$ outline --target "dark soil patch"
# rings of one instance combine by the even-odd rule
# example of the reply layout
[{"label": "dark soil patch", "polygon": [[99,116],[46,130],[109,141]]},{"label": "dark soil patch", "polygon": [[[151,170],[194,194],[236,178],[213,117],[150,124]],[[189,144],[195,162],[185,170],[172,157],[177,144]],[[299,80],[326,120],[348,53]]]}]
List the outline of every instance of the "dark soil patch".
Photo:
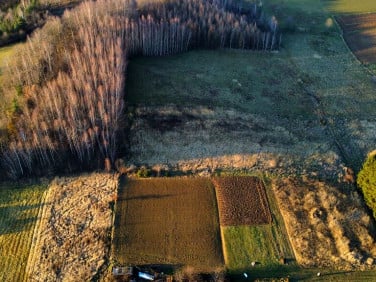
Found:
[{"label": "dark soil patch", "polygon": [[185,122],[191,121],[196,119],[193,115],[187,114],[181,113],[183,114],[168,114],[164,115],[162,114],[148,113],[143,115],[142,114],[141,118],[147,121],[148,126],[153,129],[156,129],[163,133],[169,131],[174,130],[184,125]]},{"label": "dark soil patch", "polygon": [[256,177],[220,177],[213,180],[216,190],[219,210],[220,222],[221,226],[250,225],[266,224],[271,223],[272,219],[268,203],[264,185],[260,179]]}]

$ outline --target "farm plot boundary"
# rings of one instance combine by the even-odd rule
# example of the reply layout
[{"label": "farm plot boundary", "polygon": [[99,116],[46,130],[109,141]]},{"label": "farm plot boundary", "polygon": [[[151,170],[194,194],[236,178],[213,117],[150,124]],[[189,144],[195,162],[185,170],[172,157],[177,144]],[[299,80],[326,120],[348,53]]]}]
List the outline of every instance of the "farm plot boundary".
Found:
[{"label": "farm plot boundary", "polygon": [[120,187],[116,213],[113,246],[113,259],[116,263],[150,265],[161,264],[175,267],[190,266],[196,271],[211,271],[223,267],[223,259],[215,194],[213,186],[209,178],[168,178],[134,179],[127,178],[124,186]]}]

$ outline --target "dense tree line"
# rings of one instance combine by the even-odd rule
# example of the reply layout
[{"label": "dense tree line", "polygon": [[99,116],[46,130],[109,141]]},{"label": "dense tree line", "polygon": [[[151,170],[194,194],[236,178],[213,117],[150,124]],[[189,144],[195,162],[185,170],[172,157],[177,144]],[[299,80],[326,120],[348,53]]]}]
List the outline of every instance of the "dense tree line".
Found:
[{"label": "dense tree line", "polygon": [[99,162],[109,170],[117,157],[118,141],[122,131],[121,126],[124,122],[124,90],[127,59],[135,55],[158,56],[180,53],[193,48],[216,48],[221,47],[272,50],[279,47],[280,41],[276,19],[262,20],[262,14],[256,4],[245,8],[240,6],[238,1],[222,0],[205,1],[199,0],[152,2],[138,7],[135,0],[111,1],[100,0],[85,2],[75,9],[65,13],[63,17],[49,20],[43,29],[37,31],[28,41],[17,56],[18,60],[10,70],[11,83],[9,87],[18,90],[8,125],[9,140],[2,150],[2,164],[12,178],[39,172],[46,168],[61,168],[68,165],[72,168],[97,167]]},{"label": "dense tree line", "polygon": [[[264,19],[263,15],[258,5],[254,4],[246,9],[240,6],[241,1],[219,0],[206,1],[198,0],[192,0],[180,1],[169,0],[162,2],[150,2],[139,9],[141,17],[146,18],[157,23],[168,21],[172,21],[180,26],[185,32],[186,36],[190,36],[187,48],[233,48],[265,50],[270,50],[277,49],[281,42],[281,36],[278,31],[278,25],[276,19],[273,17],[268,20]],[[231,12],[234,10],[239,11],[239,13]]]}]

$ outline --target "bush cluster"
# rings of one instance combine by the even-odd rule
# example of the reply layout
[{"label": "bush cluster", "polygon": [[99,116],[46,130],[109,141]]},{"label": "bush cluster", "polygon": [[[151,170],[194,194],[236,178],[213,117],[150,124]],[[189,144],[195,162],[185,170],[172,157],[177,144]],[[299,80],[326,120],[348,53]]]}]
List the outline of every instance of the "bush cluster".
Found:
[{"label": "bush cluster", "polygon": [[5,1],[1,7],[0,5],[0,44],[5,44],[11,39],[15,40],[20,39],[25,36],[26,32],[27,32],[42,24],[45,20],[45,15],[38,10],[38,0],[25,0],[23,1]]},{"label": "bush cluster", "polygon": [[373,212],[374,217],[376,220],[376,150],[375,152],[370,153],[364,164],[362,169],[359,173],[357,179],[357,183],[361,190],[364,196],[366,203]]}]

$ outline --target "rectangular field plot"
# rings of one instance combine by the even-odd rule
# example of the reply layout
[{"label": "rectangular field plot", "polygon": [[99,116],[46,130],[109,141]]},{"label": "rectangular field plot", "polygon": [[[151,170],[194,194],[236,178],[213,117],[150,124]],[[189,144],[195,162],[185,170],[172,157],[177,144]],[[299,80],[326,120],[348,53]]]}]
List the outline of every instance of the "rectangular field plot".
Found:
[{"label": "rectangular field plot", "polygon": [[276,237],[279,234],[275,234],[273,226],[269,225],[263,225],[259,226],[238,226],[222,227],[223,239],[225,243],[226,257],[226,263],[229,270],[249,269],[252,261],[256,262],[262,266],[278,265],[278,254],[276,251],[278,248]]},{"label": "rectangular field plot", "polygon": [[43,205],[43,196],[46,189],[45,185],[14,186],[10,187],[2,184],[0,186],[0,281],[24,281],[25,270],[28,259],[34,231],[36,225],[39,221],[38,214]]},{"label": "rectangular field plot", "polygon": [[[223,243],[223,250],[226,266],[231,273],[235,273],[249,270],[252,274],[249,278],[272,277],[278,277],[283,276],[282,272],[296,266],[293,250],[290,245],[282,217],[278,208],[273,191],[269,187],[269,180],[265,178],[251,177],[228,177],[227,182],[233,183],[233,188],[234,198],[251,197],[248,195],[240,195],[234,189],[243,186],[238,183],[248,183],[248,190],[255,192],[256,187],[262,188],[262,193],[259,201],[264,201],[267,205],[268,209],[265,216],[270,224],[257,224],[253,223],[249,225],[227,226],[221,226],[221,231]],[[248,201],[251,211],[262,204],[254,205],[252,201]],[[281,257],[290,263],[288,266],[281,264]],[[255,214],[264,214],[258,213],[255,209]],[[228,196],[231,191],[228,189]],[[219,191],[217,187],[217,197]],[[256,265],[252,266],[253,261]]]},{"label": "rectangular field plot", "polygon": [[215,193],[210,179],[192,178],[155,178],[151,179],[127,179],[125,185],[120,188],[119,197],[116,210],[115,229],[113,250],[113,256],[116,261],[122,264],[154,264],[187,265],[191,266],[202,271],[208,271],[216,267],[223,266],[223,260]]},{"label": "rectangular field plot", "polygon": [[260,179],[256,177],[220,177],[213,180],[216,190],[219,209],[219,213],[221,226],[251,225],[266,224],[271,223],[272,220],[265,191],[265,187]]}]

